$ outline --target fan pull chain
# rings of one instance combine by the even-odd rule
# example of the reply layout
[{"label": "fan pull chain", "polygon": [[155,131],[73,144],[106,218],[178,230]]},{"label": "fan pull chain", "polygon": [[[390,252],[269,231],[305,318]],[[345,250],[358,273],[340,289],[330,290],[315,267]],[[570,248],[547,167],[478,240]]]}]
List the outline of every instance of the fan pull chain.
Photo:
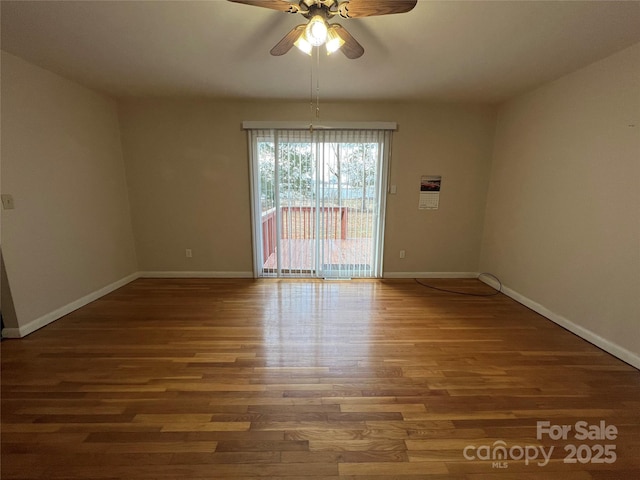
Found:
[{"label": "fan pull chain", "polygon": [[320,48],[316,47],[317,70],[316,83],[316,110],[315,112],[316,116],[316,120],[320,121]]},{"label": "fan pull chain", "polygon": [[312,133],[314,121],[320,121],[320,57],[319,48],[315,47],[316,60],[315,79],[315,106],[314,103],[314,67],[313,58],[310,64],[310,107],[311,121],[309,129]]},{"label": "fan pull chain", "polygon": [[310,129],[311,133],[313,130],[314,112],[313,98],[313,94],[314,74],[313,61],[311,61],[310,64],[310,89],[309,93],[310,103],[310,116],[311,118]]}]

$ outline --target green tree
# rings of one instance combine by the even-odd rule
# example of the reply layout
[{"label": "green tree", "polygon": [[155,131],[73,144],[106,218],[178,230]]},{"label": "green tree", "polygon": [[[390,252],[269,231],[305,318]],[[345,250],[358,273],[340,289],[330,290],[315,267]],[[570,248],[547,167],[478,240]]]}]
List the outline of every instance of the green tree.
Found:
[{"label": "green tree", "polygon": [[[310,143],[293,142],[283,143],[279,143],[278,170],[278,188],[280,197],[284,206],[312,200],[314,190],[313,186],[314,170],[312,147]],[[260,142],[258,146],[260,177],[260,182],[263,210],[267,210],[275,206],[276,169],[275,146],[273,142]]]}]

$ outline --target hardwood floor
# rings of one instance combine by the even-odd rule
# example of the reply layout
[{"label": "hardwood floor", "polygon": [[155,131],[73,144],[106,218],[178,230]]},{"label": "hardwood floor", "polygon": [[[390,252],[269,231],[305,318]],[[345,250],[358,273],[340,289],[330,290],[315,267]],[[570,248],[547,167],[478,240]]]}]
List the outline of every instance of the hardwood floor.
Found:
[{"label": "hardwood floor", "polygon": [[[459,480],[522,479],[603,480],[640,478],[640,372],[502,295],[487,297],[458,296],[428,289],[408,280],[332,282],[280,280],[140,279],[23,339],[2,341],[2,479],[249,479],[256,478],[320,480],[338,479]],[[611,425],[617,429],[616,439],[609,426],[609,440],[578,440],[582,420],[589,426]],[[537,421],[571,426],[566,439],[537,438]],[[488,287],[476,280],[431,280],[431,284],[473,292],[488,292]],[[491,454],[504,444],[507,458],[491,460]],[[574,444],[577,463],[563,463],[571,453]],[[554,447],[546,465],[542,455]]]}]

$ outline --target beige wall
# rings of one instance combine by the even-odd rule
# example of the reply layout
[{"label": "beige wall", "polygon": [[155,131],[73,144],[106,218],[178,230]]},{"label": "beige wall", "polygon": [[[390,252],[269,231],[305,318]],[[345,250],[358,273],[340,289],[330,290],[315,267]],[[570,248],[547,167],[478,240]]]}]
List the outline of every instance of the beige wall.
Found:
[{"label": "beige wall", "polygon": [[2,251],[19,327],[23,327],[81,298],[137,271],[116,107],[113,101],[2,51],[2,152],[2,192],[14,195],[15,209],[2,211]]},{"label": "beige wall", "polygon": [[[309,120],[309,103],[137,99],[120,101],[119,111],[135,234],[140,270],[155,272],[203,272],[244,275],[252,273],[249,176],[246,132],[241,129],[242,120]],[[390,183],[397,185],[397,194],[388,197],[385,273],[412,272],[477,272],[486,193],[496,113],[492,107],[419,104],[383,104],[341,103],[320,105],[322,121],[396,121],[400,129],[394,133]],[[441,207],[438,211],[418,211],[419,178],[425,174],[443,175]],[[193,258],[185,258],[185,248],[193,249]],[[406,260],[398,259],[400,249],[406,249]]]},{"label": "beige wall", "polygon": [[634,353],[637,359],[640,354],[640,75],[640,44],[619,53],[507,103],[499,111],[480,268],[497,274],[508,287],[571,323],[574,331],[584,330],[596,335],[590,339]]},{"label": "beige wall", "polygon": [[[640,44],[505,104],[497,112],[494,107],[468,105],[359,103],[322,104],[322,121],[396,121],[400,127],[394,134],[390,183],[397,186],[397,194],[388,196],[385,273],[389,275],[489,271],[499,275],[510,291],[575,327],[585,337],[624,357],[629,351],[636,360],[640,351],[640,129],[639,98]],[[247,142],[242,120],[309,120],[309,103],[150,99],[114,101],[2,52],[2,192],[13,194],[17,209],[2,212],[2,251],[15,306],[16,328],[30,324],[139,271],[246,275],[252,271]],[[436,212],[417,210],[419,177],[426,174],[443,175],[441,206]],[[185,247],[193,250],[193,259],[184,258]],[[406,259],[398,259],[399,249],[407,250]]]}]

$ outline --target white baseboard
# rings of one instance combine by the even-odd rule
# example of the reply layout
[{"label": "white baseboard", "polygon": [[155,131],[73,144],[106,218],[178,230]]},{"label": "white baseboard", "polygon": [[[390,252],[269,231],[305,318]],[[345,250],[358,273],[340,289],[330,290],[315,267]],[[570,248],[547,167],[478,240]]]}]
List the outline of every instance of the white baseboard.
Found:
[{"label": "white baseboard", "polygon": [[477,272],[385,272],[383,276],[385,278],[400,278],[402,279],[407,278],[411,279],[416,278],[477,278],[478,274]]},{"label": "white baseboard", "polygon": [[3,328],[2,333],[3,338],[22,338],[39,329],[80,308],[106,295],[138,278],[138,273],[136,272],[89,294],[64,306],[42,316],[18,328]]},{"label": "white baseboard", "polygon": [[[542,305],[503,285],[501,291],[512,299],[536,312],[557,324],[614,356],[640,370],[640,356],[637,354],[628,350],[573,322],[565,317],[550,310]],[[487,276],[484,276],[479,279],[489,285],[497,289],[499,286],[495,280]]]},{"label": "white baseboard", "polygon": [[236,271],[232,272],[212,271],[145,271],[143,272],[139,272],[139,277],[144,278],[254,278],[254,274],[250,271],[248,272]]}]

